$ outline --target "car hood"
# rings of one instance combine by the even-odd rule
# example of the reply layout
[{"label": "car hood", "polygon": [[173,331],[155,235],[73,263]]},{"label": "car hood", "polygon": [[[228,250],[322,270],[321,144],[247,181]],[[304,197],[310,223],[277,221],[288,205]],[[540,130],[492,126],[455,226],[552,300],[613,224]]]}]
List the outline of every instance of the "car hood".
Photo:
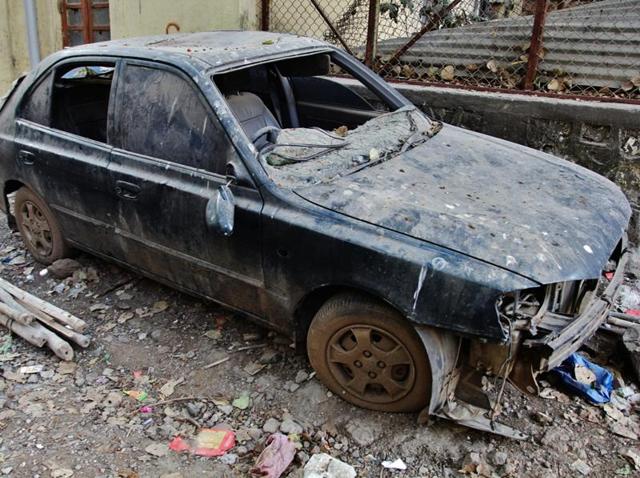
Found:
[{"label": "car hood", "polygon": [[465,254],[511,271],[543,284],[569,280],[598,277],[627,226],[631,213],[628,201],[616,185],[585,168],[532,149],[445,124],[441,132],[427,142],[389,160],[326,183],[295,189],[298,195],[319,206]]}]

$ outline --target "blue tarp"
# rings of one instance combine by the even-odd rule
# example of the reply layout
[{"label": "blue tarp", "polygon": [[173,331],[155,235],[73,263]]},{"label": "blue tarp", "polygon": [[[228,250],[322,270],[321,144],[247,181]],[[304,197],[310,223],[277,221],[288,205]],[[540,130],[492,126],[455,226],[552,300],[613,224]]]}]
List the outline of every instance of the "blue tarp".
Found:
[{"label": "blue tarp", "polygon": [[[561,380],[566,386],[577,394],[595,404],[609,403],[611,397],[611,393],[613,389],[613,375],[608,370],[590,362],[576,352],[567,358],[561,365],[552,371],[559,376]],[[595,382],[590,385],[577,381],[574,372],[576,365],[581,365],[589,369],[594,373],[596,378]]]}]

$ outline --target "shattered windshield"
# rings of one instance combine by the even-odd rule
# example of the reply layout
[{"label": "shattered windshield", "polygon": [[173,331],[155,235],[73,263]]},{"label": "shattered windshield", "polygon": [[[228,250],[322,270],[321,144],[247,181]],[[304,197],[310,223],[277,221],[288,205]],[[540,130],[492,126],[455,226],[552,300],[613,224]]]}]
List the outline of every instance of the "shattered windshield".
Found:
[{"label": "shattered windshield", "polygon": [[292,128],[279,130],[274,142],[261,151],[260,158],[268,174],[279,187],[296,188],[329,181],[381,163],[409,149],[425,142],[440,130],[441,124],[431,120],[413,106],[406,106],[395,111],[380,115],[351,130],[344,127],[337,128],[331,132],[317,128]]}]

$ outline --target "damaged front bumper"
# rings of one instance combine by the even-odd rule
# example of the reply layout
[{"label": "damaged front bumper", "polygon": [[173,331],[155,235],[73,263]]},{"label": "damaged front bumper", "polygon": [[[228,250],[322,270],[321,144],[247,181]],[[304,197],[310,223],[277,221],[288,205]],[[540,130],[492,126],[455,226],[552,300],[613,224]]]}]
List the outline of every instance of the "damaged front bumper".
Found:
[{"label": "damaged front bumper", "polygon": [[503,386],[495,397],[489,397],[483,386],[483,376],[492,375],[507,379],[522,391],[534,394],[539,392],[537,376],[557,367],[569,356],[580,348],[606,321],[623,280],[628,258],[626,235],[621,241],[615,253],[615,270],[604,273],[593,293],[582,301],[577,312],[570,314],[559,313],[545,301],[529,322],[517,320],[509,324],[510,340],[505,344],[496,344],[461,338],[439,332],[427,327],[417,327],[418,333],[429,355],[433,379],[430,404],[420,415],[420,421],[424,423],[431,416],[438,416],[469,427],[517,439],[525,439],[526,435],[513,428],[496,422]]}]

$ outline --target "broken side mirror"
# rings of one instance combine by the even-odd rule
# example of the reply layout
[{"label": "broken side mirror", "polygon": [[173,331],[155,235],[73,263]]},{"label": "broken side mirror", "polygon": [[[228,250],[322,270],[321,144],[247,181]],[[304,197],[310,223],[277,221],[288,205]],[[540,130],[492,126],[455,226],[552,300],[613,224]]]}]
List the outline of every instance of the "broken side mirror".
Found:
[{"label": "broken side mirror", "polygon": [[229,236],[233,233],[234,225],[234,221],[235,203],[233,194],[228,185],[221,185],[218,189],[213,197],[208,201],[205,212],[207,225],[219,233],[225,236]]}]

